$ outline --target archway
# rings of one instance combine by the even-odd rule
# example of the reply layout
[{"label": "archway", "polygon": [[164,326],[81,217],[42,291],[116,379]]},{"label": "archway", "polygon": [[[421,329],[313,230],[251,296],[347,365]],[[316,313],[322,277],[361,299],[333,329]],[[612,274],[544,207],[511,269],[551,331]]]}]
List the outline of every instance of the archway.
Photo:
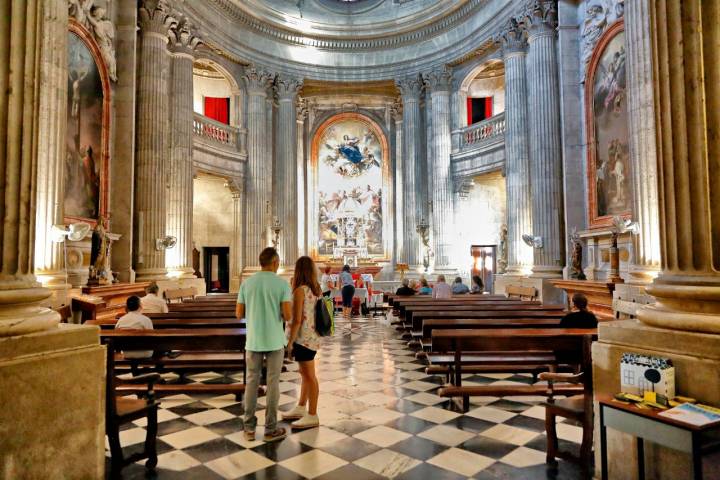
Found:
[{"label": "archway", "polygon": [[504,65],[502,61],[496,59],[482,63],[470,71],[460,84],[458,100],[460,104],[458,110],[460,117],[458,125],[465,127],[504,112],[505,108]]},{"label": "archway", "polygon": [[[200,58],[193,63],[193,108],[194,112],[238,128],[241,124],[241,103],[240,98],[241,90],[233,76],[217,63],[211,60]],[[215,112],[220,111],[222,116],[223,103],[226,105],[227,118],[224,122]],[[206,111],[210,107],[214,112]]]}]

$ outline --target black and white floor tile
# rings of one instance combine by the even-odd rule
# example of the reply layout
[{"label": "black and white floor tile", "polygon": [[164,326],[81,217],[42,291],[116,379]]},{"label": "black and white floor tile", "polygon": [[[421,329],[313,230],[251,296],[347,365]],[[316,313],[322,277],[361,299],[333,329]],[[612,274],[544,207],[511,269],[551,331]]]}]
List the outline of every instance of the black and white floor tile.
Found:
[{"label": "black and white floor tile", "polygon": [[[581,479],[582,475],[576,466],[561,461],[556,468],[546,467],[545,460],[544,410],[539,397],[473,397],[470,411],[465,414],[452,402],[435,394],[445,377],[425,375],[424,368],[384,317],[338,320],[335,336],[326,339],[317,361],[321,392],[318,411],[322,427],[292,434],[280,442],[266,444],[260,440],[247,443],[242,434],[242,405],[232,396],[196,396],[180,395],[163,398],[159,418],[158,446],[159,458],[156,472],[146,472],[142,462],[124,468],[123,478],[194,479],[339,479],[343,480],[393,478],[402,479]],[[280,410],[291,409],[299,393],[300,377],[295,364],[289,364],[281,377]],[[126,450],[140,449],[145,436],[145,421],[138,421],[122,430],[121,441]],[[529,383],[531,378],[520,375],[494,374],[490,375],[467,375],[464,381],[466,385],[516,382]],[[579,427],[561,422],[558,426],[561,447],[577,451],[582,433]],[[216,383],[242,377],[240,372],[208,372],[188,377],[188,381]],[[263,435],[264,409],[258,412],[258,439]]]}]

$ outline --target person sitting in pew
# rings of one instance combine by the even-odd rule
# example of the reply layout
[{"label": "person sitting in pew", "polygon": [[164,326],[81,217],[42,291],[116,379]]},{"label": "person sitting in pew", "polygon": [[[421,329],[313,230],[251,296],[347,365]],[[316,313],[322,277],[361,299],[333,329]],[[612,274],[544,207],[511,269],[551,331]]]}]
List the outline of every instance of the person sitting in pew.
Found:
[{"label": "person sitting in pew", "polygon": [[572,297],[572,302],[577,311],[570,313],[561,319],[560,328],[585,328],[592,329],[597,328],[597,319],[595,315],[587,309],[588,300],[584,294],[580,293],[575,293]]},{"label": "person sitting in pew", "polygon": [[153,281],[146,290],[146,295],[141,300],[141,304],[143,312],[148,313],[168,313],[169,310],[166,302],[158,296],[159,288],[157,284]]},{"label": "person sitting in pew", "polygon": [[466,285],[462,282],[462,278],[458,276],[457,278],[456,276],[454,283],[452,287],[452,293],[455,294],[466,294],[470,292],[470,290],[467,285]]},{"label": "person sitting in pew", "polygon": [[409,279],[405,278],[402,281],[402,286],[396,290],[396,295],[403,296],[412,296],[416,293],[414,289],[409,286]]},{"label": "person sitting in pew", "polygon": [[[129,297],[126,302],[126,307],[127,313],[118,320],[114,329],[130,329],[153,330],[153,325],[151,320],[146,316],[142,314],[141,299],[134,295]],[[125,359],[139,359],[150,358],[153,354],[152,350],[146,351],[133,351],[123,352]]]},{"label": "person sitting in pew", "polygon": [[480,294],[484,293],[484,285],[482,280],[480,276],[476,275],[475,274],[472,278],[472,282],[471,293],[476,294]]},{"label": "person sitting in pew", "polygon": [[432,289],[429,285],[427,280],[425,278],[421,278],[420,283],[420,288],[418,294],[421,295],[431,295],[432,293]]},{"label": "person sitting in pew", "polygon": [[450,299],[452,296],[452,290],[450,286],[446,282],[445,276],[441,274],[442,275],[438,275],[432,294],[432,298],[437,299]]}]

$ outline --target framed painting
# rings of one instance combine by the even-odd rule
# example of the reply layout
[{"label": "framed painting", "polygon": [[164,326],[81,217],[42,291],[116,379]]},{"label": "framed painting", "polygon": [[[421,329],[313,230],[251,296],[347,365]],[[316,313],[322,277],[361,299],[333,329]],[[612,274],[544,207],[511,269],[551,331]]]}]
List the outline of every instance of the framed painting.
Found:
[{"label": "framed painting", "polygon": [[608,28],[599,39],[590,61],[585,87],[586,124],[587,132],[588,217],[588,224],[591,229],[611,226],[614,215],[630,219],[632,202],[631,172],[629,155],[628,114],[626,86],[626,59],[624,26],[622,22],[617,22]]},{"label": "framed painting", "polygon": [[67,223],[82,221],[95,226],[99,218],[107,216],[108,204],[109,143],[110,121],[110,92],[109,75],[98,46],[90,32],[71,18],[68,33],[67,124],[64,187],[64,218]]}]

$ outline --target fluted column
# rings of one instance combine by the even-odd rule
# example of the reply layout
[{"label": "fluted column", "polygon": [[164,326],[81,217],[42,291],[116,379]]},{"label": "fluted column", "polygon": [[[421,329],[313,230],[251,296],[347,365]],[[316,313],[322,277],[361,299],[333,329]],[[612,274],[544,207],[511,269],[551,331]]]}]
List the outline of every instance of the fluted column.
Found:
[{"label": "fluted column", "polygon": [[634,219],[639,224],[639,234],[632,237],[634,254],[633,261],[630,267],[631,281],[645,283],[650,282],[660,271],[660,234],[658,221],[657,154],[655,143],[655,114],[653,106],[653,86],[652,37],[650,27],[650,0],[636,0],[626,4],[624,21],[625,25],[627,56],[629,150],[633,183]]},{"label": "fluted column", "polygon": [[231,280],[230,289],[233,293],[238,290],[240,285],[244,266],[244,250],[243,245],[246,205],[243,185],[242,181],[231,180],[227,182],[226,187],[230,190],[233,200],[233,238],[231,248]]},{"label": "fluted column", "polygon": [[294,78],[278,77],[276,84],[279,105],[278,112],[277,163],[276,187],[277,199],[276,209],[278,218],[283,227],[279,245],[279,249],[282,265],[293,266],[298,257],[298,241],[297,237],[298,219],[298,167],[296,155],[297,133],[296,110],[297,95],[302,85],[302,81]]},{"label": "fluted column", "polygon": [[171,32],[172,72],[171,90],[173,99],[170,114],[171,144],[170,148],[169,191],[167,210],[167,234],[175,237],[177,242],[175,247],[166,251],[165,261],[170,275],[174,277],[194,278],[192,262],[193,188],[192,137],[193,105],[193,73],[194,51],[200,41],[191,29],[190,25],[185,22]]},{"label": "fluted column", "polygon": [[522,235],[532,233],[532,202],[530,194],[530,168],[528,144],[527,77],[526,63],[527,44],[517,23],[513,19],[501,38],[505,71],[505,116],[506,126],[505,139],[508,241],[508,260],[507,275],[529,273],[533,263],[533,251],[522,239]]},{"label": "fluted column", "polygon": [[653,60],[656,67],[653,86],[658,135],[656,142],[658,165],[662,272],[646,290],[659,300],[654,306],[639,310],[638,317],[642,322],[659,327],[715,333],[720,333],[720,165],[717,160],[720,156],[720,70],[717,66],[720,61],[720,51],[702,45],[717,45],[720,38],[717,22],[720,17],[720,3],[697,0],[656,0],[652,2],[651,29],[654,33]]},{"label": "fluted column", "polygon": [[136,204],[137,231],[136,270],[138,280],[148,280],[165,278],[167,271],[165,264],[165,252],[156,248],[156,240],[166,237],[166,158],[168,151],[168,76],[170,58],[167,49],[168,31],[176,22],[170,15],[164,2],[143,1],[139,9],[139,17],[141,41],[139,60],[137,103]]},{"label": "fluted column", "polygon": [[306,186],[307,174],[305,156],[305,122],[308,116],[308,107],[307,100],[299,97],[296,107],[296,162],[298,174],[297,179],[297,190],[298,194],[297,198],[298,212],[297,226],[298,245],[300,249],[299,255],[307,255],[308,251],[308,246],[306,228],[308,217],[306,195]]},{"label": "fluted column", "polygon": [[[405,219],[404,194],[404,183],[403,132],[403,105],[400,99],[392,106],[392,113],[395,124],[395,167],[394,171],[395,189],[394,229],[395,251],[393,258],[393,263],[407,263],[406,252],[404,241],[406,224]],[[417,114],[419,115],[419,106]]]},{"label": "fluted column", "polygon": [[429,73],[424,77],[431,91],[432,141],[432,155],[428,164],[429,175],[432,187],[432,216],[431,225],[433,232],[433,248],[435,255],[435,269],[445,269],[451,266],[452,246],[454,239],[454,226],[453,191],[450,160],[451,148],[450,115],[450,91],[452,76],[448,70],[440,69]]},{"label": "fluted column", "polygon": [[67,81],[68,55],[67,48],[68,10],[67,5],[61,2],[48,2],[43,11],[43,38],[57,40],[48,42],[45,48],[41,49],[40,68],[39,72],[42,85],[40,92],[38,118],[38,131],[43,133],[38,137],[37,191],[35,229],[35,274],[42,284],[55,290],[69,289],[64,260],[64,243],[53,241],[51,233],[53,225],[63,226],[64,176],[66,151],[67,105]]},{"label": "fluted column", "polygon": [[401,92],[403,105],[402,116],[402,169],[398,171],[402,176],[402,195],[404,219],[403,240],[404,254],[401,258],[401,263],[405,262],[412,266],[420,265],[420,243],[416,228],[419,218],[422,214],[421,195],[420,196],[422,178],[420,174],[421,150],[421,141],[420,96],[423,88],[423,84],[419,76],[398,81],[397,85]]},{"label": "fluted column", "polygon": [[47,134],[40,131],[36,117],[40,101],[41,69],[39,59],[47,41],[64,41],[51,35],[56,26],[53,19],[43,15],[48,2],[0,2],[0,43],[5,59],[0,65],[0,130],[2,137],[0,144],[0,183],[3,187],[0,197],[0,263],[0,336],[16,335],[49,329],[58,323],[59,315],[51,310],[40,307],[36,303],[50,297],[50,290],[41,287],[34,275],[33,255],[35,236],[35,219],[36,171],[38,160],[36,146],[40,136]]},{"label": "fluted column", "polygon": [[248,125],[247,144],[248,158],[245,183],[247,204],[246,221],[245,266],[259,266],[258,257],[261,250],[268,245],[267,228],[269,221],[269,210],[272,192],[270,183],[272,182],[272,158],[268,149],[267,136],[272,134],[267,129],[267,109],[266,105],[267,89],[274,77],[266,71],[249,66],[244,77],[248,94]]},{"label": "fluted column", "polygon": [[532,203],[532,234],[542,238],[543,247],[534,249],[533,276],[561,276],[564,263],[564,238],[562,226],[562,156],[560,132],[559,84],[557,66],[556,33],[556,13],[554,1],[538,1],[526,18],[529,48],[527,60],[528,82],[529,145]]}]

